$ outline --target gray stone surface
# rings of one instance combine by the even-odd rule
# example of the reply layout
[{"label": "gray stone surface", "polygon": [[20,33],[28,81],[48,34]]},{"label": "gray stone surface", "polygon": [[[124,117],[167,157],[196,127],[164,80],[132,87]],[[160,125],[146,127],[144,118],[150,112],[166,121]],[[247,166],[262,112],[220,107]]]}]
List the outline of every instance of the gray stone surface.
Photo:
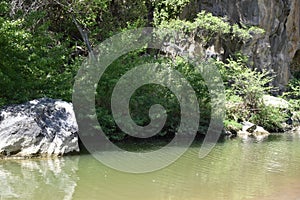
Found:
[{"label": "gray stone surface", "polygon": [[[274,84],[283,89],[288,82],[290,77],[290,66],[293,60],[297,60],[297,51],[299,55],[300,45],[300,0],[192,0],[189,6],[186,7],[182,14],[181,18],[190,18],[196,13],[205,10],[212,13],[217,16],[227,16],[231,22],[241,24],[253,26],[257,26],[264,29],[266,32],[264,36],[256,38],[252,41],[250,41],[242,46],[242,51],[249,56],[250,60],[257,68],[264,69],[273,69],[277,76]],[[229,49],[228,44],[224,44],[223,49]]]},{"label": "gray stone surface", "polygon": [[252,136],[254,136],[257,140],[261,140],[269,136],[271,134],[262,127],[258,126],[257,126],[255,130],[253,131]]},{"label": "gray stone surface", "polygon": [[3,108],[0,112],[0,155],[4,156],[19,157],[46,156],[58,156],[73,152],[79,152],[78,137],[77,133],[78,131],[78,127],[73,109],[72,104],[63,101],[45,98],[41,99],[35,100],[23,104],[10,106]]},{"label": "gray stone surface", "polygon": [[242,124],[243,126],[242,131],[249,132],[249,133],[253,133],[253,131],[258,127],[256,125],[250,122],[243,122]]},{"label": "gray stone surface", "polygon": [[265,105],[275,107],[275,108],[288,109],[290,106],[289,102],[281,98],[276,97],[268,95],[264,95],[263,97],[263,101]]},{"label": "gray stone surface", "polygon": [[250,122],[244,122],[242,123],[243,127],[241,131],[238,131],[238,137],[242,138],[243,139],[248,139],[250,137],[254,138],[259,141],[262,140],[270,135],[270,133],[263,128],[264,127],[258,126]]}]

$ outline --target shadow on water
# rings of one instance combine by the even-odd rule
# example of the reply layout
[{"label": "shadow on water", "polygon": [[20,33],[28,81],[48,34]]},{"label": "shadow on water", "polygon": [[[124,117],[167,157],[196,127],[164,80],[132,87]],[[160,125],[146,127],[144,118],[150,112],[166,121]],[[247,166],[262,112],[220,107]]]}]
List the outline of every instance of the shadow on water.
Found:
[{"label": "shadow on water", "polygon": [[[121,141],[115,141],[111,140],[112,143],[121,149],[124,150],[132,152],[145,152],[158,150],[163,147],[170,143],[174,136],[170,135],[171,136],[167,137],[158,136],[145,139],[139,138],[129,137]],[[98,141],[97,138],[90,137],[89,142],[89,147],[95,151],[103,151],[110,150],[106,147],[106,143],[102,141]],[[203,134],[198,134],[195,138],[191,146],[192,147],[200,147],[205,139],[205,135]],[[86,155],[90,154],[89,150],[87,149],[86,148],[84,144],[80,141],[80,145],[81,153],[82,155]],[[218,144],[221,144],[229,140],[226,135],[221,135],[221,136],[218,141]],[[176,144],[174,145],[181,148],[181,144]],[[84,140],[88,141],[87,139]]]}]

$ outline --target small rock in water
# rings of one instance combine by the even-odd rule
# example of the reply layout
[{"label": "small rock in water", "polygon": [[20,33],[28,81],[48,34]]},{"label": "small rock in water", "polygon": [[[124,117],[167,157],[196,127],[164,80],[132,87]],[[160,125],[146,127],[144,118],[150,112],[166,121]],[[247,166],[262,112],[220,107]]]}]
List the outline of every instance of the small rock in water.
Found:
[{"label": "small rock in water", "polygon": [[248,137],[253,137],[258,140],[262,140],[270,135],[271,134],[262,127],[256,125],[250,122],[242,122],[243,126],[242,130],[238,132],[238,136],[243,139],[248,139]]},{"label": "small rock in water", "polygon": [[252,134],[256,139],[261,140],[269,136],[271,134],[262,127],[258,126],[257,127]]},{"label": "small rock in water", "polygon": [[242,124],[243,126],[242,131],[246,132],[253,133],[253,132],[256,128],[257,126],[254,124],[250,122],[243,122]]}]

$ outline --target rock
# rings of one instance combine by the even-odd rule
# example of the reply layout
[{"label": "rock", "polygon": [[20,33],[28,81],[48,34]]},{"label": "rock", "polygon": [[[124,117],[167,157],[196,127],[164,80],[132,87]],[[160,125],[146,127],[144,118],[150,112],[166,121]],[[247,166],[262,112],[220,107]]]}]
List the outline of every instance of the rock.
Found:
[{"label": "rock", "polygon": [[243,125],[242,130],[241,130],[237,132],[237,136],[245,140],[247,140],[249,138],[256,127],[256,125],[250,122],[243,122],[242,125]]},{"label": "rock", "polygon": [[[195,16],[195,13],[205,10],[212,13],[216,16],[227,16],[231,22],[239,24],[239,26],[257,26],[265,30],[265,34],[254,38],[250,41],[242,45],[241,49],[232,49],[235,50],[240,50],[249,57],[250,61],[256,68],[263,69],[272,70],[275,72],[276,76],[274,84],[283,90],[287,84],[291,76],[291,64],[294,62],[299,63],[300,53],[300,27],[299,23],[300,19],[300,0],[234,0],[191,0],[189,4],[182,12],[181,18],[185,19],[189,19]],[[226,51],[231,48],[228,44],[224,43],[222,47]],[[300,70],[299,68],[293,70]]]},{"label": "rock", "polygon": [[261,140],[269,136],[271,134],[262,127],[258,126],[257,126],[255,130],[253,131],[252,136],[256,138],[257,140]]},{"label": "rock", "polygon": [[242,131],[245,132],[253,133],[253,132],[256,128],[257,126],[254,124],[250,122],[243,122],[242,124],[243,126]]},{"label": "rock", "polygon": [[248,139],[249,137],[250,135],[251,137],[251,133],[250,133],[246,131],[240,130],[242,131],[238,131],[237,136],[240,138],[244,139]]},{"label": "rock", "polygon": [[41,98],[43,99],[34,100],[23,104],[10,106],[3,108],[0,112],[0,155],[4,156],[21,157],[44,156],[58,156],[73,152],[79,152],[78,137],[78,126],[75,117],[72,104],[59,100],[55,100],[47,98]]},{"label": "rock", "polygon": [[242,122],[243,126],[242,130],[238,132],[238,137],[242,138],[243,139],[249,139],[247,138],[252,137],[259,141],[269,136],[271,134],[262,127],[256,125],[250,122]]},{"label": "rock", "polygon": [[281,98],[276,97],[268,95],[264,95],[263,97],[263,101],[265,105],[275,107],[275,108],[288,109],[290,106],[289,102],[288,102],[285,100]]},{"label": "rock", "polygon": [[293,126],[300,126],[300,111],[296,112],[292,112],[292,115],[291,119]]},{"label": "rock", "polygon": [[236,136],[239,130],[238,128],[232,125],[228,125],[228,126],[225,131],[225,134],[231,136]]}]

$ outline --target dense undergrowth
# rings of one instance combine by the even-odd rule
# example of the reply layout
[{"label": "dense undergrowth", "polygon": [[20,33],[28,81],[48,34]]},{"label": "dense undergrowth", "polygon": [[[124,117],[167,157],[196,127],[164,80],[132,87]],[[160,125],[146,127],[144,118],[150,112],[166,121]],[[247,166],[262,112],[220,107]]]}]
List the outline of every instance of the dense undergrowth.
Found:
[{"label": "dense undergrowth", "polygon": [[[262,126],[271,131],[282,131],[284,122],[300,109],[300,80],[298,76],[291,81],[283,98],[288,99],[291,106],[286,110],[265,105],[262,97],[274,90],[272,83],[275,74],[269,71],[258,71],[247,61],[246,56],[239,54],[240,46],[256,35],[265,34],[262,29],[255,27],[241,26],[230,22],[225,18],[216,17],[209,13],[203,12],[196,14],[192,19],[178,19],[182,10],[189,1],[185,0],[179,1],[171,0],[151,1],[147,2],[130,0],[125,2],[111,1],[74,1],[70,2],[61,0],[37,6],[34,10],[28,2],[24,2],[23,7],[18,8],[14,7],[13,1],[0,1],[0,106],[28,101],[35,98],[48,97],[71,101],[73,88],[74,78],[82,62],[89,52],[88,45],[95,47],[104,40],[118,32],[145,26],[151,26],[176,30],[189,35],[191,40],[200,43],[203,49],[219,44],[226,50],[226,54],[221,58],[210,58],[220,71],[226,90],[226,117],[224,121],[225,127],[232,126],[241,129],[239,122],[249,121]],[[153,52],[146,48],[135,52],[131,52],[121,57],[111,64],[98,84],[96,98],[96,105],[97,117],[102,128],[109,138],[115,140],[121,140],[129,136],[119,129],[115,122],[111,113],[111,95],[114,87],[122,75],[134,67],[147,63],[160,63],[161,66],[179,71],[189,82],[196,92],[201,113],[201,118],[199,126],[199,133],[205,133],[211,117],[211,99],[204,79],[195,67],[180,55],[170,56],[165,52]],[[150,119],[148,114],[150,106],[154,104],[162,104],[168,113],[168,119],[163,129],[158,135],[172,137],[178,128],[181,119],[180,106],[174,94],[167,88],[156,85],[145,85],[136,91],[130,102],[131,115],[136,124],[143,126],[148,125]],[[89,34],[86,42],[80,32],[80,27]],[[208,58],[200,51],[204,63]],[[164,71],[158,71],[158,76],[164,77]]]}]

